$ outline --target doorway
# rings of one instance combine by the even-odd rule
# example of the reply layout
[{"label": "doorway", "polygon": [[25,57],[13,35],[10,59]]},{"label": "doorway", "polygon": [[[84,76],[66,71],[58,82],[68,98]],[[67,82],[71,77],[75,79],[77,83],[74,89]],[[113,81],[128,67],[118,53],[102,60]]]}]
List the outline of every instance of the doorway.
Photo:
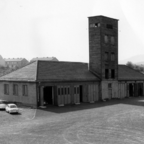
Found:
[{"label": "doorway", "polygon": [[53,97],[52,86],[46,86],[46,88],[45,86],[43,90],[44,94],[44,102],[47,106],[48,103],[48,105],[52,105],[53,103]]},{"label": "doorway", "polygon": [[129,86],[129,96],[133,96],[134,92],[134,88],[132,83],[130,83]]},{"label": "doorway", "polygon": [[83,97],[82,99],[83,93],[83,89],[81,84],[80,86],[80,102],[83,102]]},{"label": "doorway", "polygon": [[112,99],[112,83],[108,83],[108,98],[111,99]]},{"label": "doorway", "polygon": [[143,96],[143,83],[138,83],[138,96]]}]

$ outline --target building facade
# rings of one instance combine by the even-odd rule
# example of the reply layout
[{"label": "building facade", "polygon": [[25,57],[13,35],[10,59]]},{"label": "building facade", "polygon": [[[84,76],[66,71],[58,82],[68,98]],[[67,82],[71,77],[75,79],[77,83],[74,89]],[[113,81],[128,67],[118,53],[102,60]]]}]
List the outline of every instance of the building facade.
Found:
[{"label": "building facade", "polygon": [[31,59],[30,62],[34,62],[35,61],[40,60],[53,61],[57,61],[59,60],[55,57],[38,57]]},{"label": "building facade", "polygon": [[9,59],[5,59],[5,63],[6,67],[8,67],[14,69],[20,68],[25,66],[29,63],[28,60],[27,60],[24,58],[7,58]]},{"label": "building facade", "polygon": [[5,61],[1,55],[0,56],[0,67],[5,67]]},{"label": "building facade", "polygon": [[4,76],[0,77],[0,98],[3,99],[18,102],[36,107],[46,105],[50,105],[63,106],[71,104],[79,104],[85,102],[93,103],[100,100],[116,98],[123,98],[133,96],[144,96],[144,74],[136,71],[124,65],[118,65],[118,20],[111,18],[103,16],[95,16],[93,17],[89,17],[89,64],[85,63],[75,62],[47,61],[48,60],[37,60],[20,69],[19,69]]},{"label": "building facade", "polygon": [[95,16],[93,17],[89,17],[89,70],[96,73],[100,76],[101,79],[102,99],[107,98],[117,97],[118,95],[118,20],[115,19],[102,16]]}]

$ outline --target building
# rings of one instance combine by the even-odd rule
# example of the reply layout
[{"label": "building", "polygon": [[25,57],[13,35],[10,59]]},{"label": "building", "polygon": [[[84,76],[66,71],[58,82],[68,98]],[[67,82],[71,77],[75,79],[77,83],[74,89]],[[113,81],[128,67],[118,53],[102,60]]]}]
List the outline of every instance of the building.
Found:
[{"label": "building", "polygon": [[5,61],[1,55],[0,56],[0,67],[5,67]]},{"label": "building", "polygon": [[35,107],[39,106],[43,106],[45,104],[51,105],[62,106],[70,104],[79,104],[83,102],[88,102],[93,103],[105,99],[119,98],[123,98],[131,96],[144,96],[144,75],[124,65],[118,65],[118,21],[119,20],[103,16],[95,16],[93,17],[89,17],[89,64],[85,63],[75,62],[65,62],[38,60],[31,63],[24,67],[4,76],[0,77],[0,95],[1,99],[24,103]]},{"label": "building", "polygon": [[29,63],[28,60],[27,60],[24,58],[8,58],[3,60],[5,60],[6,67],[8,67],[14,69],[20,68],[28,64]]},{"label": "building", "polygon": [[38,57],[31,59],[30,62],[34,62],[35,61],[40,60],[53,61],[57,61],[59,60],[55,57]]}]

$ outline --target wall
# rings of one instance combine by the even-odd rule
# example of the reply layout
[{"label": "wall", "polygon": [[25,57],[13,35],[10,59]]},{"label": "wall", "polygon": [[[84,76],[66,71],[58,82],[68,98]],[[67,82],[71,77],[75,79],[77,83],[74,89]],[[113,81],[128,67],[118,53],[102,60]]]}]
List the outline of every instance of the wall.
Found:
[{"label": "wall", "polygon": [[24,58],[21,62],[21,67],[22,67],[28,64],[29,62]]},{"label": "wall", "polygon": [[119,82],[118,86],[119,88],[119,98],[123,98],[127,97],[128,94],[127,93],[128,88],[127,90],[128,84],[124,82]]},{"label": "wall", "polygon": [[[69,104],[78,104],[82,103],[80,101],[80,95],[78,94],[74,94],[74,87],[82,86],[82,102],[93,102],[98,101],[100,96],[99,94],[100,86],[99,88],[100,83],[98,82],[76,82],[66,83],[62,82],[64,83],[41,83],[39,87],[40,87],[40,95],[39,99],[41,100],[40,105],[44,104],[43,103],[43,88],[46,86],[52,86],[53,88],[53,92],[55,100],[54,101],[54,105],[59,105],[61,106]],[[70,89],[70,94],[68,95],[69,94],[58,95],[58,88],[62,88],[63,86],[64,88],[69,87]],[[69,99],[67,101],[69,102],[65,102],[65,99]]]},{"label": "wall", "polygon": [[[18,102],[28,105],[36,106],[37,105],[36,90],[36,84],[34,83],[30,83],[14,82],[0,82],[0,99],[8,100],[9,101]],[[22,93],[22,85],[24,85],[24,84],[28,86],[28,96],[23,96]],[[18,84],[18,96],[13,95],[13,84]],[[9,84],[9,95],[5,95],[4,92],[4,84]]]},{"label": "wall", "polygon": [[0,67],[5,67],[6,66],[5,61],[0,54]]},{"label": "wall", "polygon": [[102,61],[101,60],[101,30],[99,29],[102,29],[98,26],[96,26],[94,25],[100,23],[101,19],[102,18],[96,17],[90,17],[89,20],[89,70],[93,71],[94,72],[95,72],[101,76],[101,70],[102,72],[101,65]]},{"label": "wall", "polygon": [[[101,83],[101,87],[102,99],[107,99],[118,98],[118,81],[102,81]],[[111,88],[108,88],[108,84],[111,84]]]}]

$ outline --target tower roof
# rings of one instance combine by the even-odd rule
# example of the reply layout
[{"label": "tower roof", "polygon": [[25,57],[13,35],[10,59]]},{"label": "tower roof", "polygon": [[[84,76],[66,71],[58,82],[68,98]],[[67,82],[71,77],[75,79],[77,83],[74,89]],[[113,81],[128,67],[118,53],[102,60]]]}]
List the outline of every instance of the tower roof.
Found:
[{"label": "tower roof", "polygon": [[96,15],[98,16],[91,16],[87,18],[94,18],[98,17],[105,18],[109,18],[115,20],[119,21],[118,20],[120,19],[117,19],[105,16],[101,15]]}]

